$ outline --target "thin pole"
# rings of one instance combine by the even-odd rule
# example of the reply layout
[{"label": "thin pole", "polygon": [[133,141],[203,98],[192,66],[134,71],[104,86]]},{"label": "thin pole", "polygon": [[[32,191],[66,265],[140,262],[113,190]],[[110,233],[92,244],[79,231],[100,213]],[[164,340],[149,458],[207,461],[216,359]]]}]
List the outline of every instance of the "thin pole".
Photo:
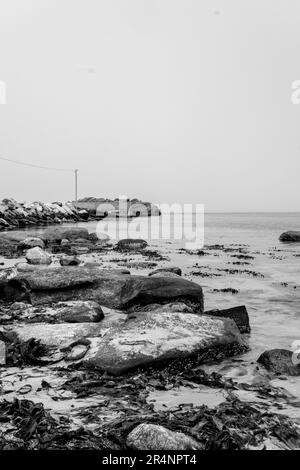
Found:
[{"label": "thin pole", "polygon": [[76,209],[77,209],[78,195],[78,169],[76,169],[74,170],[75,174],[75,202],[76,200],[75,205]]}]

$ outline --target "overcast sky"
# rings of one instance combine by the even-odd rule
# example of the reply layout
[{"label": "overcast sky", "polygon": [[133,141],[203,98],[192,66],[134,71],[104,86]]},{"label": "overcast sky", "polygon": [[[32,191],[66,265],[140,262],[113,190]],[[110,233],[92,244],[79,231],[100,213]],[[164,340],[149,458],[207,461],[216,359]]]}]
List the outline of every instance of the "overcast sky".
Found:
[{"label": "overcast sky", "polygon": [[[124,195],[162,203],[204,203],[208,211],[298,211],[300,190],[300,107],[291,103],[291,83],[300,78],[300,0],[0,0],[0,79],[7,83],[7,105],[0,105],[0,156],[35,164],[67,168],[79,168],[79,196],[115,196]],[[73,199],[73,173],[44,171],[0,161],[0,196],[30,201],[38,199],[48,201]]]}]

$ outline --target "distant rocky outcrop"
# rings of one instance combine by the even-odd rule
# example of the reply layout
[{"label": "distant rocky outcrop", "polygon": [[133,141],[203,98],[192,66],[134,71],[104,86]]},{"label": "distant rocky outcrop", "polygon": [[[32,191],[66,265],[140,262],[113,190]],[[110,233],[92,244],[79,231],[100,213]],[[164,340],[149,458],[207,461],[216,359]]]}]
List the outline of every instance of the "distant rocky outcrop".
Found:
[{"label": "distant rocky outcrop", "polygon": [[61,202],[45,203],[38,201],[30,203],[20,203],[11,198],[9,199],[3,199],[0,203],[0,230],[8,230],[20,228],[25,228],[29,226],[38,226],[52,224],[58,224],[66,222],[76,222],[97,219],[101,219],[107,216],[128,217],[149,216],[160,215],[160,211],[158,207],[150,203],[137,200],[139,199],[125,200],[114,199],[114,201],[102,198],[83,198],[76,203],[72,202],[63,203]]},{"label": "distant rocky outcrop", "polygon": [[123,217],[156,216],[161,215],[160,209],[155,205],[149,202],[145,202],[135,198],[133,199],[121,199],[117,198],[113,200],[104,198],[87,197],[79,200],[76,204],[77,210],[86,210],[91,215],[101,217],[112,216]]}]

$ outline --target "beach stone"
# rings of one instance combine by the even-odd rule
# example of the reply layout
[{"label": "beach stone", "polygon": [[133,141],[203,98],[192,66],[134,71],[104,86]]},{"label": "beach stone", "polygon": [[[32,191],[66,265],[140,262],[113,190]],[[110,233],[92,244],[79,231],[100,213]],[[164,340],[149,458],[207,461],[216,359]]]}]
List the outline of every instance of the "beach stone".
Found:
[{"label": "beach stone", "polygon": [[33,305],[46,304],[52,302],[71,300],[94,300],[103,306],[123,310],[127,310],[134,306],[146,305],[156,303],[163,304],[180,301],[192,307],[194,312],[203,313],[203,294],[201,286],[193,282],[180,278],[158,278],[146,276],[140,276],[121,274],[108,270],[104,270],[98,267],[72,266],[56,267],[25,273],[19,273],[12,279],[7,281],[6,290],[7,300],[29,300]]},{"label": "beach stone", "polygon": [[45,248],[45,244],[43,240],[39,238],[33,237],[29,237],[25,239],[18,244],[18,248],[23,250],[24,249],[28,249],[36,247]]},{"label": "beach stone", "polygon": [[26,254],[26,260],[31,264],[42,265],[46,265],[51,264],[52,260],[51,256],[39,247],[35,247],[28,250]]},{"label": "beach stone", "polygon": [[119,251],[131,251],[140,250],[145,248],[149,245],[148,244],[145,240],[139,239],[121,239],[117,244],[116,249]]},{"label": "beach stone", "polygon": [[233,308],[225,309],[216,309],[204,312],[207,316],[208,315],[219,317],[230,318],[234,320],[238,327],[241,333],[250,333],[251,329],[250,327],[249,316],[247,310],[245,306],[238,306]]},{"label": "beach stone", "polygon": [[62,248],[66,248],[70,247],[71,243],[70,240],[66,239],[62,239],[60,243],[60,244]]},{"label": "beach stone", "polygon": [[283,233],[282,233],[279,238],[280,241],[285,242],[300,242],[300,231],[288,231]]},{"label": "beach stone", "polygon": [[162,273],[173,273],[179,276],[183,275],[182,274],[182,272],[181,268],[177,267],[163,267],[165,268],[160,268],[150,272],[149,275],[150,276],[156,275]]},{"label": "beach stone", "polygon": [[80,260],[75,256],[63,256],[65,257],[61,257],[59,261],[61,266],[77,266],[80,264]]},{"label": "beach stone", "polygon": [[45,230],[43,234],[43,238],[50,242],[59,243],[64,239],[69,239],[67,240],[73,241],[79,238],[84,239],[85,241],[89,239],[89,234],[88,230],[84,228],[74,227],[73,228],[69,227],[52,227]]},{"label": "beach stone", "polygon": [[204,447],[194,439],[181,432],[174,432],[162,426],[153,424],[143,423],[134,428],[127,437],[126,445],[130,448],[136,450],[196,450]]},{"label": "beach stone", "polygon": [[268,371],[273,372],[277,374],[282,374],[292,376],[300,376],[300,364],[294,364],[292,360],[293,356],[293,352],[289,350],[281,349],[274,349],[272,350],[268,350],[261,354],[257,361],[258,363],[263,365]]}]

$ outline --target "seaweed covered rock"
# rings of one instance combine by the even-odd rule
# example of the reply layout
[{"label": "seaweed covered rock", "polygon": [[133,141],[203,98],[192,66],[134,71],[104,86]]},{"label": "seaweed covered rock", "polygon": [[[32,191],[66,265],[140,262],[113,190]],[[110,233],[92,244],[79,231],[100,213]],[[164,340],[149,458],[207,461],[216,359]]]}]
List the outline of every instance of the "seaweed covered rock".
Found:
[{"label": "seaweed covered rock", "polygon": [[263,365],[268,371],[273,372],[277,374],[283,374],[293,376],[300,376],[300,364],[296,363],[293,359],[293,352],[288,350],[282,349],[274,349],[272,350],[268,350],[261,354],[257,361],[258,363]]},{"label": "seaweed covered rock", "polygon": [[130,251],[141,250],[147,247],[148,243],[144,240],[140,239],[121,239],[117,244],[116,249],[119,251]]},{"label": "seaweed covered rock", "polygon": [[279,238],[280,241],[285,242],[300,242],[300,231],[288,231],[283,233],[282,233]]},{"label": "seaweed covered rock", "polygon": [[181,432],[175,432],[159,425],[143,423],[137,426],[127,437],[127,446],[132,449],[137,450],[193,450],[200,449],[203,447],[194,439]]}]

